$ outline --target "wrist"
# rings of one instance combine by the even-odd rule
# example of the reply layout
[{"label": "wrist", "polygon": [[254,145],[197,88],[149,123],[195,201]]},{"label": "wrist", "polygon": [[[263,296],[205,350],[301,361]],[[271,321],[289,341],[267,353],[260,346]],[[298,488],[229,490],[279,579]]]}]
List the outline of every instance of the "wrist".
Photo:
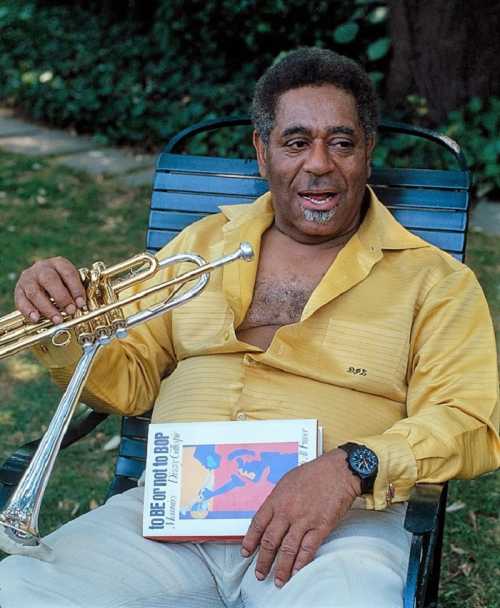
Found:
[{"label": "wrist", "polygon": [[355,475],[349,467],[347,461],[347,455],[345,451],[339,448],[337,448],[328,453],[331,456],[335,466],[335,477],[338,481],[339,478],[343,480],[344,485],[348,487],[353,498],[353,499],[361,495],[361,481],[358,476]]},{"label": "wrist", "polygon": [[374,484],[378,471],[378,457],[371,449],[366,446],[348,442],[337,448],[344,453],[346,465],[353,475],[359,480],[360,490],[360,494],[367,494],[372,492]]}]

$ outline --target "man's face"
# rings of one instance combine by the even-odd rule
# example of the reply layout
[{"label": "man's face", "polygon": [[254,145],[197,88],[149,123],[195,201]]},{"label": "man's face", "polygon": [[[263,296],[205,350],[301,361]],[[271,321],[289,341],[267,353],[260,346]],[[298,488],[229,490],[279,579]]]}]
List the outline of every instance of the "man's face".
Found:
[{"label": "man's face", "polygon": [[267,178],[273,199],[276,227],[296,241],[309,244],[326,243],[356,227],[359,218],[367,180],[370,173],[370,162],[374,141],[367,140],[360,124],[354,98],[348,93],[332,85],[325,85],[316,87],[308,86],[288,91],[279,98],[276,110],[275,125],[271,132],[269,144],[265,146],[258,135],[254,133],[254,141],[261,175]]}]

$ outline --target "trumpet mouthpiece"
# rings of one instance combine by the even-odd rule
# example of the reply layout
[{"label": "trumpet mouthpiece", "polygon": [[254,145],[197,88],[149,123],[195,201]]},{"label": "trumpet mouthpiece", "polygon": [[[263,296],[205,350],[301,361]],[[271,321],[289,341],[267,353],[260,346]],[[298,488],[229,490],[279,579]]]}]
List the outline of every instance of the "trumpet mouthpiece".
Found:
[{"label": "trumpet mouthpiece", "polygon": [[253,249],[250,243],[245,241],[244,241],[240,243],[240,247],[241,257],[244,261],[250,261],[254,258],[254,254]]}]

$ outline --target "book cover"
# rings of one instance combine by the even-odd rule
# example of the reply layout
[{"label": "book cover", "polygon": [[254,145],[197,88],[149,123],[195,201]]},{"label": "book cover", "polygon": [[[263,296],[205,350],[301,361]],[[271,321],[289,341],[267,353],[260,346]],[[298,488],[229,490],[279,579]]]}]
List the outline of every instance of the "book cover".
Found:
[{"label": "book cover", "polygon": [[151,424],[149,428],[144,501],[143,537],[163,541],[240,540],[245,534],[254,514],[279,480],[291,469],[317,457],[320,453],[321,436],[318,432],[317,420],[268,420],[258,421],[174,423]]}]

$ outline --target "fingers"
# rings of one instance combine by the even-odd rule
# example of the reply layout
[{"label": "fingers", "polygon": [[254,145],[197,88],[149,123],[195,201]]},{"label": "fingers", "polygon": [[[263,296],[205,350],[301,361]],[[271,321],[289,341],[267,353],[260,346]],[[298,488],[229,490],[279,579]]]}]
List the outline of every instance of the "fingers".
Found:
[{"label": "fingers", "polygon": [[84,308],[86,301],[86,295],[85,290],[82,284],[79,272],[73,264],[64,258],[58,257],[60,258],[54,258],[54,266],[63,280],[72,297],[73,303],[77,308]]},{"label": "fingers", "polygon": [[310,530],[304,533],[304,530],[299,528],[291,528],[283,539],[276,558],[275,583],[277,587],[281,587],[297,572],[313,560],[320,546],[324,536],[317,530]]},{"label": "fingers", "polygon": [[85,306],[85,291],[81,283],[78,270],[67,260],[63,258],[52,258],[34,264],[22,273],[15,289],[15,300],[17,309],[33,322],[37,322],[41,316],[50,319],[55,323],[59,323],[63,320],[60,311],[64,310],[67,314],[74,314],[77,307]]},{"label": "fingers", "polygon": [[320,529],[307,530],[298,524],[292,525],[284,518],[274,517],[261,534],[260,547],[255,569],[255,575],[258,580],[263,580],[268,576],[274,562],[276,562],[274,581],[277,587],[282,587],[297,572],[313,560],[325,535]]},{"label": "fingers", "polygon": [[275,579],[274,580],[277,587],[281,587],[289,580],[301,543],[303,532],[298,530],[294,530],[291,528],[282,540],[277,556],[276,563]]},{"label": "fingers", "polygon": [[[286,552],[293,551],[293,547],[291,543],[284,548],[282,546],[282,542],[289,529],[289,523],[286,519],[275,517],[268,526],[263,534],[261,539],[258,557],[255,569],[255,574],[258,580],[264,580],[268,575],[279,549]],[[295,557],[295,552],[293,553],[292,565]],[[281,586],[282,583],[277,586]]]},{"label": "fingers", "polygon": [[27,298],[22,290],[16,287],[15,292],[15,297],[16,307],[25,317],[27,319],[34,323],[38,322],[40,318],[40,313],[36,310],[32,304]]},{"label": "fingers", "polygon": [[50,300],[48,294],[35,283],[30,281],[21,285],[17,285],[15,289],[15,300],[17,309],[23,313],[25,317],[34,322],[36,322],[42,317],[50,319],[55,323],[60,323],[62,319],[60,312]]},{"label": "fingers", "polygon": [[241,553],[243,557],[248,557],[254,553],[260,542],[262,536],[272,518],[272,508],[269,506],[267,501],[265,501],[255,515],[244,538],[243,537],[242,544]]},{"label": "fingers", "polygon": [[310,530],[304,534],[301,541],[299,550],[296,556],[291,575],[293,575],[308,564],[313,561],[314,558],[324,539],[325,535],[316,529],[317,530]]}]

